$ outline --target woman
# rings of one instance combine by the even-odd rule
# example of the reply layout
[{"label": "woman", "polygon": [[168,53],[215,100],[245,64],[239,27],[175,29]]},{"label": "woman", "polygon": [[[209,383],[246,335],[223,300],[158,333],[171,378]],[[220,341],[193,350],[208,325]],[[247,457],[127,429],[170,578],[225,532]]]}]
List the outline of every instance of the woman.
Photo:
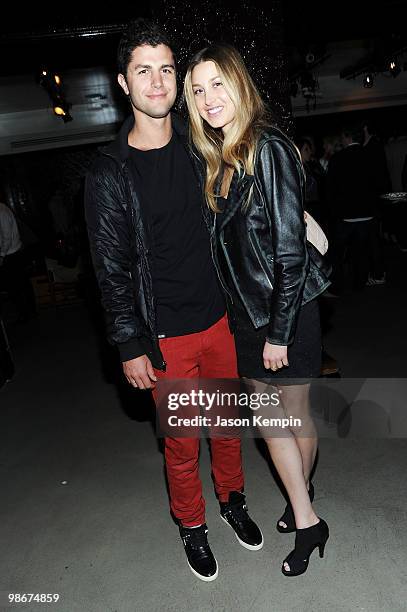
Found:
[{"label": "woman", "polygon": [[326,228],[326,216],[327,204],[323,201],[325,181],[324,171],[320,163],[315,157],[314,152],[315,148],[311,140],[306,137],[302,137],[295,142],[300,153],[301,158],[305,175],[305,187],[304,204],[306,209],[320,225]]},{"label": "woman", "polygon": [[[329,534],[328,525],[316,515],[312,507],[313,488],[309,480],[317,449],[316,432],[309,414],[309,378],[320,373],[320,333],[318,309],[314,299],[330,283],[314,262],[318,256],[313,250],[311,259],[308,254],[302,204],[303,192],[303,176],[300,158],[294,146],[282,132],[270,126],[265,107],[238,52],[228,45],[213,45],[197,53],[190,63],[185,82],[184,93],[190,116],[191,135],[196,150],[204,162],[204,187],[207,203],[214,214],[213,250],[220,279],[227,293],[229,309],[235,322],[235,337],[240,374],[258,391],[278,382],[284,410],[301,417],[303,426],[277,436],[264,435],[273,461],[284,484],[290,501],[277,525],[278,532],[296,532],[295,548],[283,562],[282,571],[286,576],[299,575],[306,571],[310,554],[318,546],[321,557]],[[281,386],[282,378],[288,385]]]}]

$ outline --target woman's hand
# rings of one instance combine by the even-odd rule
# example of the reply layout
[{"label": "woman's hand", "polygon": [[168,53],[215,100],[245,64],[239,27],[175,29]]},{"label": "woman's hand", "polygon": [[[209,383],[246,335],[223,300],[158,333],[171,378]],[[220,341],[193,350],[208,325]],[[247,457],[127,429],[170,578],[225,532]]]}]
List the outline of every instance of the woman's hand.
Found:
[{"label": "woman's hand", "polygon": [[287,346],[274,345],[266,341],[263,352],[263,357],[264,367],[271,370],[276,371],[284,366],[288,366],[287,351]]}]

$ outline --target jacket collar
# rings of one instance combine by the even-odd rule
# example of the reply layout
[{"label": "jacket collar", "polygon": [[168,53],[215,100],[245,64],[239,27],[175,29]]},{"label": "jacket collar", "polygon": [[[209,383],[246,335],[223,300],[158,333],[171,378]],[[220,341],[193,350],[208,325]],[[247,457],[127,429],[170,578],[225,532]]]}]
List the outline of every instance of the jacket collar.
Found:
[{"label": "jacket collar", "polygon": [[[103,153],[110,155],[123,164],[129,156],[128,135],[134,125],[135,120],[133,115],[130,115],[123,123],[115,140],[113,141],[103,149]],[[171,113],[172,127],[175,133],[182,138],[186,140],[187,136],[187,124],[183,119],[174,113]]]}]

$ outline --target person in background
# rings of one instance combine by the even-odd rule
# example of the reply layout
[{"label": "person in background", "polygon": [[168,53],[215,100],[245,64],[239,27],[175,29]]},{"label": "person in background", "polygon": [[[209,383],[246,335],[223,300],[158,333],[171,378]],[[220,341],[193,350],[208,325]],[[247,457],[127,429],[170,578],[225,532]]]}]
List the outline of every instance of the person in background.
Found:
[{"label": "person in background", "polygon": [[371,172],[375,195],[378,196],[391,190],[391,183],[384,146],[378,135],[373,123],[365,120],[362,124],[363,134],[363,150],[366,157],[368,166]]},{"label": "person in background", "polygon": [[[308,137],[298,139],[296,143],[300,153],[305,173],[305,208],[317,221],[321,226],[326,235],[330,238],[330,229],[329,208],[327,200],[327,174],[328,162],[334,152],[334,138],[325,138],[324,159],[325,163],[324,167],[315,157],[315,147],[312,139]],[[336,359],[325,350],[324,346],[322,346],[321,376],[331,376],[339,373],[339,367]],[[322,294],[326,297],[333,296],[328,289]]]},{"label": "person in background", "polygon": [[323,138],[322,147],[322,154],[319,159],[319,163],[326,175],[328,171],[329,162],[335,152],[335,140],[332,136],[327,136]]},{"label": "person in background", "polygon": [[328,170],[328,194],[330,207],[335,226],[331,243],[332,249],[332,262],[333,268],[331,292],[335,294],[342,293],[345,287],[345,255],[349,258],[352,268],[352,288],[357,291],[364,288],[368,280],[370,239],[375,221],[376,210],[375,187],[363,148],[360,142],[360,131],[352,126],[342,129],[342,139],[343,149],[334,155],[330,162]]},{"label": "person in background", "polygon": [[373,190],[374,208],[375,215],[370,225],[369,242],[369,253],[370,257],[369,266],[369,274],[367,282],[367,286],[384,284],[386,279],[384,263],[382,232],[383,205],[380,199],[380,195],[391,191],[391,182],[384,147],[377,134],[373,123],[369,121],[362,122],[363,136],[363,150],[365,155],[371,178]]},{"label": "person in background", "polygon": [[9,344],[5,325],[0,312],[0,390],[6,383],[11,381],[13,377],[15,372],[15,368]]},{"label": "person in background", "polygon": [[295,142],[299,150],[305,173],[305,209],[323,226],[324,212],[325,207],[322,200],[323,184],[324,179],[323,170],[318,161],[315,157],[313,151],[313,142],[307,138],[300,138]]},{"label": "person in background", "polygon": [[[397,206],[397,218],[399,222],[397,228],[396,233],[397,245],[401,252],[407,252],[407,196],[404,201],[395,206]],[[402,189],[405,194],[407,194],[407,154],[405,154],[401,177]]]},{"label": "person in background", "polygon": [[36,304],[34,292],[30,280],[24,251],[16,219],[11,209],[5,204],[0,202],[0,287],[6,291],[16,310],[16,320],[23,323],[36,314]]}]

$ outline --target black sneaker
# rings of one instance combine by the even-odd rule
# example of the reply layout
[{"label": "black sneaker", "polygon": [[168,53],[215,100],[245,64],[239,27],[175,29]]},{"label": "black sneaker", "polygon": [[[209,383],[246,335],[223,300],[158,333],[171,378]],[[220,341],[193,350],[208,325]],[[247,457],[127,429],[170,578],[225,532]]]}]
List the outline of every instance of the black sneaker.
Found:
[{"label": "black sneaker", "polygon": [[200,579],[207,582],[215,580],[218,575],[218,565],[208,543],[207,536],[208,530],[206,524],[194,528],[180,527],[180,534],[184,544],[188,564],[192,572]]},{"label": "black sneaker", "polygon": [[241,545],[247,549],[252,550],[260,550],[263,546],[264,542],[262,532],[250,517],[245,502],[245,497],[243,493],[234,491],[229,494],[229,502],[220,502],[221,512],[221,518],[234,530],[236,537]]}]

